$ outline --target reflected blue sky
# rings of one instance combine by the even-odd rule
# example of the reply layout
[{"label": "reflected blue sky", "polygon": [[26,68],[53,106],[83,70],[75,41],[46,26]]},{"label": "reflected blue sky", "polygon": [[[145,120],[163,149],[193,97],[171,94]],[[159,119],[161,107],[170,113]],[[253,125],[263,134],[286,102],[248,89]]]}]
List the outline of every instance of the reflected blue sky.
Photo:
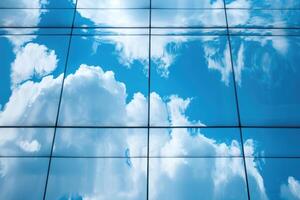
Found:
[{"label": "reflected blue sky", "polygon": [[264,9],[268,9],[272,8],[277,9],[283,9],[287,8],[294,9],[299,9],[300,7],[300,2],[297,0],[263,0],[265,1],[257,0],[225,0],[227,9],[228,8],[245,8],[258,9],[256,8]]},{"label": "reflected blue sky", "polygon": [[[299,170],[300,164],[299,159],[288,159],[280,158],[282,159],[272,158],[266,158],[262,159],[257,159],[256,162],[260,167],[260,177],[261,183],[265,185],[265,196],[262,196],[261,193],[253,192],[258,190],[256,183],[253,178],[249,175],[249,182],[250,190],[253,199],[283,199],[292,200],[299,199],[300,195],[299,191],[300,185],[300,181]],[[248,166],[248,174],[252,173],[253,166],[250,163]],[[251,162],[252,159],[248,158],[247,163]]]},{"label": "reflected blue sky", "polygon": [[[299,25],[299,2],[294,0],[284,1],[225,0],[226,8],[248,8],[244,9],[227,9],[230,36],[226,35],[226,18],[223,1],[213,0],[200,2],[192,0],[160,1],[153,0],[150,22],[149,1],[143,0],[110,1],[78,0],[77,9],[74,13],[74,0],[25,1],[4,0],[0,2],[0,86],[0,199],[42,199],[47,182],[46,199],[147,199],[147,178],[149,178],[149,199],[248,199],[245,171],[248,179],[251,199],[300,199],[299,148],[299,130],[291,127],[300,125],[300,96],[297,92],[300,85],[298,61],[300,44],[297,29]],[[239,128],[239,119],[242,126],[270,126],[274,128]],[[72,37],[68,34],[74,18],[75,28]],[[147,177],[147,156],[149,156],[149,177]],[[47,180],[49,157],[53,152]],[[150,23],[154,27],[151,31],[147,28]],[[277,126],[291,126],[286,128],[275,128]],[[23,129],[17,126],[30,126]]]},{"label": "reflected blue sky", "polygon": [[300,44],[299,37],[287,37],[281,36],[267,37],[263,36],[259,37],[250,37],[232,37],[232,47],[234,66],[236,71],[237,87],[237,92],[240,106],[241,122],[244,125],[267,125],[271,126],[278,125],[286,125],[295,126],[299,125],[300,114],[300,95],[296,92],[300,83],[298,61],[299,60],[298,51]]},{"label": "reflected blue sky", "polygon": [[[201,37],[167,36],[153,36],[152,41],[151,90],[154,99],[150,103],[151,125],[166,125],[170,122],[173,126],[194,125],[237,125],[237,117],[232,80],[232,75],[230,57],[227,39],[226,37],[221,37],[205,36]],[[157,107],[158,101],[164,101],[168,103],[165,108],[170,115],[177,116],[181,114],[187,115],[180,118],[171,118],[167,120],[160,118],[154,114],[159,112]],[[161,46],[165,41],[170,41],[162,50]]]}]

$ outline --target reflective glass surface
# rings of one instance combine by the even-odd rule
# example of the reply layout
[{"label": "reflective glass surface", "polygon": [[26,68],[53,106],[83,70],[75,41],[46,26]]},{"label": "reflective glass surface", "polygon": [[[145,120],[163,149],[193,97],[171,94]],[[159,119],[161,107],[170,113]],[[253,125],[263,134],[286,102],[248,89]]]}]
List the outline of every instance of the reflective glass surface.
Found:
[{"label": "reflective glass surface", "polygon": [[149,140],[150,144],[150,157],[218,157],[216,156],[225,157],[238,157],[242,156],[240,133],[238,129],[228,128],[168,128],[151,128],[150,131],[150,136]]},{"label": "reflective glass surface", "polygon": [[26,0],[1,0],[0,4],[0,8],[5,8],[12,9],[10,8],[27,9],[46,8],[51,8],[49,9],[56,8],[75,8],[75,2],[77,1],[69,0]]},{"label": "reflective glass surface", "polygon": [[47,170],[49,159],[47,158],[0,158],[0,199],[10,199],[15,200],[20,199],[43,199],[44,190],[46,182]]},{"label": "reflective glass surface", "polygon": [[[98,35],[94,36],[74,36],[72,39],[69,54],[69,59],[65,78],[59,117],[59,124],[73,126],[77,125],[86,126],[97,126],[101,125],[106,126],[147,126],[147,120],[148,70],[148,41],[147,37],[142,35],[136,36],[132,35],[126,36],[110,35],[112,36],[103,36]],[[135,110],[138,106],[139,111]]]},{"label": "reflective glass surface", "polygon": [[1,57],[0,78],[0,92],[1,96],[0,101],[1,108],[0,117],[0,125],[20,126],[41,125],[55,125],[63,78],[64,71],[66,60],[69,36],[51,35],[53,36],[37,35],[27,35],[6,35],[0,36]]},{"label": "reflective glass surface", "polygon": [[300,1],[295,0],[73,0],[0,0],[0,200],[95,200],[166,200],[203,200],[291,200],[300,199],[300,88]]},{"label": "reflective glass surface", "polygon": [[[219,9],[213,10],[215,9],[203,9],[199,10],[189,9],[155,9],[153,10],[152,11],[152,18],[151,22],[153,27],[209,27],[226,27],[225,15],[224,10]],[[206,20],[209,19],[211,20]]]},{"label": "reflective glass surface", "polygon": [[178,8],[176,9],[183,8],[224,8],[224,5],[222,0],[201,0],[203,1],[195,0],[166,0],[162,1],[158,0],[152,0],[152,8]]},{"label": "reflective glass surface", "polygon": [[237,92],[240,109],[241,123],[244,125],[287,126],[295,126],[300,125],[300,93],[296,92],[300,83],[299,74],[300,76],[299,60],[300,38],[297,36],[290,37],[282,36],[240,36],[238,37],[232,37],[232,55],[236,72]]},{"label": "reflective glass surface", "polygon": [[52,163],[48,185],[48,191],[46,199],[94,199],[92,198],[101,199],[108,199],[133,200],[131,199],[141,200],[146,199],[147,180],[146,179],[146,159],[132,158],[105,158],[107,159],[99,158],[69,158],[65,159],[59,158],[54,158]]},{"label": "reflective glass surface", "polygon": [[117,128],[112,129],[106,128],[94,129],[78,128],[80,129],[70,128],[61,128],[57,130],[55,143],[54,155],[59,156],[72,156],[89,157],[93,156],[106,157],[146,157],[147,153],[147,129],[140,128],[132,129]]},{"label": "reflective glass surface", "polygon": [[[261,129],[255,128],[244,128],[243,130],[244,140],[245,156],[256,157],[300,157],[300,129],[280,128],[259,128]],[[255,148],[246,148],[250,145],[255,146]]]},{"label": "reflective glass surface", "polygon": [[54,132],[54,128],[0,128],[0,156],[20,156],[24,155],[31,156],[49,156],[50,154],[53,137]]},{"label": "reflective glass surface", "polygon": [[196,125],[237,125],[237,117],[232,75],[232,71],[227,37],[209,36],[205,36],[201,37],[197,36],[153,36],[152,41],[151,58],[151,88],[150,115],[151,125],[191,126]]},{"label": "reflective glass surface", "polygon": [[[149,185],[150,199],[156,199],[160,200],[167,199],[174,199],[178,200],[191,199],[202,199],[206,200],[215,199],[240,199],[242,200],[247,199],[247,191],[245,185],[245,176],[243,168],[243,160],[240,158],[150,158],[149,175]],[[226,190],[226,196],[223,195]]]},{"label": "reflective glass surface", "polygon": [[225,0],[227,9],[228,8],[246,8],[259,9],[257,8],[264,9],[299,9],[300,7],[300,2],[297,0],[262,0],[264,1],[258,0],[249,0],[243,1],[245,0]]},{"label": "reflective glass surface", "polygon": [[[300,179],[300,175],[299,171],[300,165],[300,159],[276,158],[271,158],[257,159],[249,158],[246,159],[247,167],[247,171],[249,179],[249,189],[253,199],[285,199],[292,200],[299,199]],[[251,170],[256,167],[260,165],[260,169],[259,174]],[[259,187],[255,183],[259,181],[260,183]]]},{"label": "reflective glass surface", "polygon": [[149,8],[150,6],[150,1],[148,0],[99,0],[95,1],[91,0],[77,0],[77,8],[132,8]]}]

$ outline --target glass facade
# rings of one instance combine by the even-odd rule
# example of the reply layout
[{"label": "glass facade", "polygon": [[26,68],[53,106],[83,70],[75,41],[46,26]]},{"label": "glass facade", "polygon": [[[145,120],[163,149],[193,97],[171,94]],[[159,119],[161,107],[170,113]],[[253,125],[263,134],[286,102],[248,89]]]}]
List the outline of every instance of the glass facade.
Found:
[{"label": "glass facade", "polygon": [[251,200],[297,200],[300,196],[300,0],[81,0],[0,0],[0,199],[11,200],[92,200],[166,200]]}]

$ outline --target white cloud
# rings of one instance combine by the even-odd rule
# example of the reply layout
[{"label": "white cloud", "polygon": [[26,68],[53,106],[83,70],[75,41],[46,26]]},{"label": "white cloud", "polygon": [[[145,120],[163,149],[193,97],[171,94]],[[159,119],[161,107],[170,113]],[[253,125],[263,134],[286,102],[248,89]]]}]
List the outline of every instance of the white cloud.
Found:
[{"label": "white cloud", "polygon": [[237,85],[241,85],[242,77],[242,72],[244,68],[244,57],[245,53],[244,48],[244,44],[241,44],[239,47],[238,51],[237,52],[237,57],[234,62],[235,62],[235,81],[239,84]]},{"label": "white cloud", "polygon": [[126,111],[129,123],[130,124],[131,122],[133,126],[135,122],[143,121],[141,122],[147,122],[148,117],[149,116],[145,114],[148,113],[148,104],[147,100],[144,95],[138,92],[139,93],[135,93],[133,98],[126,106]]},{"label": "white cloud", "polygon": [[86,0],[82,1],[78,1],[78,3],[77,7],[80,8],[144,8],[148,6],[149,4],[148,0],[125,0],[127,1],[121,0],[105,0],[99,1]]},{"label": "white cloud", "polygon": [[41,149],[41,145],[37,140],[33,140],[31,141],[19,141],[19,143],[18,143],[20,148],[24,151],[27,152],[37,152]]},{"label": "white cloud", "polygon": [[294,177],[290,176],[289,176],[287,181],[287,185],[286,183],[282,184],[280,189],[281,193],[280,194],[283,199],[290,200],[299,200],[300,198],[300,181],[296,180]]},{"label": "white cloud", "polygon": [[[208,65],[208,69],[216,70],[220,72],[221,76],[221,80],[227,85],[229,85],[232,72],[231,62],[229,50],[229,46],[227,42],[226,41],[224,49],[219,47],[221,46],[220,41],[219,41],[214,38],[212,39],[213,43],[211,43],[208,39],[204,44],[204,49],[205,57],[207,60]],[[216,49],[216,44],[218,45]],[[223,52],[221,51],[219,50],[223,50]]]},{"label": "white cloud", "polygon": [[251,184],[253,189],[252,191],[257,191],[251,193],[253,197],[251,198],[258,199],[267,200],[268,198],[267,196],[263,178],[260,173],[258,169],[258,164],[260,164],[256,161],[255,160],[253,156],[254,156],[255,149],[254,142],[252,139],[249,139],[245,141],[244,146],[245,155],[249,156],[246,160],[246,164],[247,168],[248,176],[249,183]]},{"label": "white cloud", "polygon": [[4,176],[6,175],[9,168],[8,164],[5,162],[1,160],[0,161],[0,178],[6,177]]},{"label": "white cloud", "polygon": [[40,78],[51,73],[57,66],[58,60],[54,50],[49,50],[46,46],[33,43],[29,43],[23,47],[19,49],[16,53],[16,58],[12,64],[11,73],[12,86],[14,87],[18,84],[22,82],[32,78],[36,76]]},{"label": "white cloud", "polygon": [[[41,16],[44,11],[37,9],[14,9],[12,10],[2,10],[0,14],[0,24],[5,27],[36,27],[39,23],[41,19]],[[13,6],[17,5],[21,8],[41,8],[47,4],[48,2],[44,0],[18,0],[17,2],[9,0],[2,0],[4,5],[9,6]],[[15,51],[21,46],[25,43],[32,40],[37,36],[23,37],[12,37],[6,36],[14,46]],[[34,33],[38,29],[17,29],[5,28],[6,32],[10,34],[22,33],[23,34],[30,34]]]},{"label": "white cloud", "polygon": [[204,0],[200,1],[196,0],[166,0],[162,1],[158,0],[153,0],[152,5],[152,7],[161,8],[222,8],[223,6],[223,1],[221,0]]},{"label": "white cloud", "polygon": [[[127,97],[125,84],[116,80],[113,71],[108,71],[104,72],[101,67],[95,66],[89,66],[82,64],[74,74],[68,75],[65,79],[64,91],[63,95],[59,121],[60,124],[65,125],[88,125],[102,124],[105,125],[122,125],[134,123],[144,124],[143,118],[141,119],[137,119],[133,116],[129,119],[134,120],[138,120],[137,122],[131,121],[132,122],[126,121],[127,117],[126,108],[126,99]],[[140,100],[144,99],[141,94],[135,94],[134,99],[128,107],[129,115],[134,111],[131,110],[132,104],[138,105]],[[81,94],[79,99],[77,96],[79,90]],[[140,113],[146,115],[146,113]],[[74,106],[75,105],[81,105],[79,106]]]},{"label": "white cloud", "polygon": [[[147,109],[146,98],[140,93],[136,93],[131,101],[127,102],[126,85],[116,80],[113,71],[104,71],[98,66],[90,66],[82,64],[74,74],[67,75],[65,80],[64,97],[60,120],[66,124],[76,124],[94,122],[107,122],[131,124],[140,123],[143,119],[142,115]],[[160,190],[157,185],[167,185],[172,188],[180,187],[184,189],[178,191],[183,192],[192,188],[183,188],[186,182],[193,182],[199,187],[206,187],[208,196],[214,196],[223,195],[224,187],[228,189],[233,195],[240,196],[244,191],[231,189],[237,187],[237,183],[243,183],[244,177],[242,159],[229,158],[225,160],[220,159],[199,159],[176,158],[159,160],[151,159],[151,165],[150,198],[154,199],[159,196],[165,196],[169,190]],[[108,198],[114,193],[118,199],[138,199],[143,186],[140,181],[145,180],[145,160],[137,159],[130,159],[131,165],[130,169],[117,165],[112,162],[106,163],[104,168],[96,167],[105,165],[99,161],[84,176],[89,178],[90,187],[86,188],[86,182],[78,182],[80,173],[74,176],[75,180],[69,177],[62,183],[57,195],[61,197],[67,191],[79,194],[86,198]],[[39,119],[46,121],[52,118],[44,114],[54,110],[57,106],[51,105],[51,96],[61,81],[62,75],[55,78],[45,75],[40,82],[26,81],[14,90],[9,102],[0,114],[0,120],[20,121],[24,122]],[[203,135],[199,132],[193,137],[188,129],[175,129],[170,132],[162,132],[162,138],[154,142],[159,155],[175,154],[190,155],[200,152],[215,155],[237,155],[241,153],[237,141],[233,141],[229,144],[219,143]],[[162,120],[169,124],[180,122],[191,124],[199,122],[190,122],[185,113],[192,99],[183,99],[175,95],[170,96],[164,102],[158,93],[151,93],[151,100],[157,113],[152,113],[151,119]],[[260,184],[258,192],[264,193],[264,187],[261,183],[262,179],[255,165],[251,164],[250,175],[256,177],[254,184]],[[37,150],[39,145],[32,138],[31,142],[23,143],[22,146],[31,151]],[[134,150],[133,146],[137,146],[137,140],[133,138],[124,140],[129,148]],[[109,190],[104,190],[98,184],[104,184],[102,180],[110,180],[111,185]],[[126,189],[118,186],[123,185],[125,172],[126,174]],[[98,171],[105,169],[104,175]],[[50,116],[56,116],[54,112]],[[190,173],[187,177],[186,172]]]},{"label": "white cloud", "polygon": [[50,75],[45,77],[39,82],[27,81],[12,90],[12,93],[8,101],[0,113],[0,125],[35,125],[39,122],[40,125],[45,125],[54,124],[56,115],[59,96],[59,94],[63,76],[61,75],[56,78]]},{"label": "white cloud", "polygon": [[120,63],[121,63],[129,67],[130,67],[132,63],[136,60],[140,61],[144,64],[146,72],[148,68],[149,67],[145,67],[148,65],[148,46],[149,40],[148,42],[148,37],[144,36],[107,36],[103,37],[95,36],[94,39],[94,45],[97,46],[102,42],[106,42],[115,44],[115,49],[118,53]]},{"label": "white cloud", "polygon": [[[114,10],[102,12],[85,9],[79,9],[78,11],[81,16],[88,19],[95,24],[99,26],[105,26],[109,27],[116,26],[147,26],[148,21],[148,17],[144,12],[144,14],[130,10]],[[130,67],[134,60],[139,60],[146,66],[147,66],[148,56],[148,41],[147,37],[128,37],[109,36],[105,37],[96,37],[97,41],[95,42],[104,41],[114,43],[119,54],[119,61],[124,64]],[[157,66],[157,72],[163,77],[167,78],[169,75],[169,68],[175,60],[177,54],[176,50],[182,43],[187,42],[190,38],[183,36],[177,36],[159,37],[153,36],[151,52],[151,57]],[[223,13],[218,11],[211,13],[212,12],[195,13],[191,17],[190,13],[182,13],[174,16],[164,12],[155,14],[156,19],[153,19],[153,24],[170,24],[174,25],[173,21],[181,21],[181,24],[190,25],[197,23],[205,25],[218,24],[223,21],[225,24]],[[221,67],[222,63],[218,63],[217,59],[209,59],[210,67],[216,69],[222,73],[222,80],[227,81],[229,67],[223,68]],[[111,6],[115,3],[118,4],[122,2],[118,1],[101,2],[93,0],[87,0],[80,3],[81,7],[90,7],[91,5],[106,6]],[[216,7],[220,6],[220,1],[214,1],[211,7]],[[119,34],[120,30],[115,28],[111,33]],[[124,29],[121,33],[131,33],[131,30]],[[212,3],[208,1],[204,3],[207,5]],[[170,44],[173,46],[173,49],[168,48]],[[227,62],[228,57],[227,56],[223,59]],[[209,22],[205,21],[206,18],[210,18]],[[202,1],[202,6],[205,6]],[[193,4],[196,2],[189,2]],[[145,69],[147,72],[147,67]]]}]

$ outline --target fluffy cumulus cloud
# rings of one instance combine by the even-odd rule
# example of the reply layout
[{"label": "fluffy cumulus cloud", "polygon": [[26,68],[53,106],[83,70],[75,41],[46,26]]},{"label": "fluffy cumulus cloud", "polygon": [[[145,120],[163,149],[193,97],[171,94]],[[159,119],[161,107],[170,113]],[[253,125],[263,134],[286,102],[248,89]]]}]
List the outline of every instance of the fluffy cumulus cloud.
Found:
[{"label": "fluffy cumulus cloud", "polygon": [[300,198],[300,181],[291,176],[289,176],[287,181],[288,182],[281,185],[281,196],[283,199],[290,200],[299,200]]},{"label": "fluffy cumulus cloud", "polygon": [[12,64],[11,71],[12,71],[11,75],[12,85],[14,86],[26,80],[31,79],[35,76],[39,78],[49,74],[56,68],[58,60],[54,50],[49,50],[46,46],[33,43],[29,43],[22,47],[16,54],[16,58]]},{"label": "fluffy cumulus cloud", "polygon": [[52,75],[50,75],[43,78],[40,82],[36,82],[29,80],[25,82],[13,90],[8,102],[5,105],[0,113],[0,124],[11,125],[22,124],[33,125],[38,121],[45,125],[53,124],[55,121],[55,117],[57,109],[59,93],[63,76],[61,75],[55,79]]}]

